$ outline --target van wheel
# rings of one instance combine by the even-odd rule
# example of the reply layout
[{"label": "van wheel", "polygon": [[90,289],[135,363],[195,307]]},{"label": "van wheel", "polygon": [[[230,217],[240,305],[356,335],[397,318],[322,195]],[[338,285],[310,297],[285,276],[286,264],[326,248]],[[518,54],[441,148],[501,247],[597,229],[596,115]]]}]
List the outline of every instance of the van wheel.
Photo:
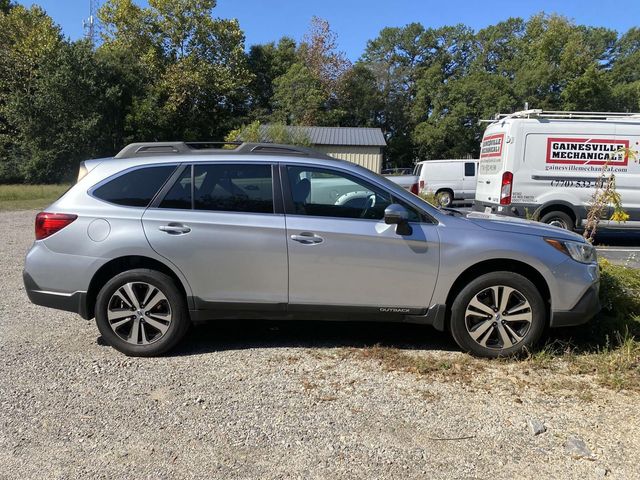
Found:
[{"label": "van wheel", "polygon": [[540,222],[568,230],[573,230],[574,223],[572,219],[569,215],[564,212],[560,211],[553,211],[545,214],[540,220]]},{"label": "van wheel", "polygon": [[450,330],[456,342],[463,350],[477,356],[491,358],[515,355],[531,347],[541,338],[546,322],[546,310],[544,301],[535,285],[523,276],[512,272],[493,272],[481,276],[469,283],[457,296],[452,304]]},{"label": "van wheel", "polygon": [[162,354],[177,344],[188,330],[190,322],[184,298],[172,279],[163,273],[147,269],[134,269],[117,275],[107,282],[98,294],[96,301],[96,322],[101,335],[112,347],[129,356],[153,356]]},{"label": "van wheel", "polygon": [[453,196],[452,192],[445,190],[437,193],[436,196],[437,199],[439,204],[444,207],[450,207],[453,201]]}]

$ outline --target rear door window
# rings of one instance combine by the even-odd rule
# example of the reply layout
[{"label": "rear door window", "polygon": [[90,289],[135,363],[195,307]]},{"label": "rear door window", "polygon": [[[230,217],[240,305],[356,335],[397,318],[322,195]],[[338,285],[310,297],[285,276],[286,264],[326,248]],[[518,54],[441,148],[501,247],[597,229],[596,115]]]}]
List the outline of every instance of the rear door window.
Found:
[{"label": "rear door window", "polygon": [[161,166],[152,166],[139,168],[129,171],[110,180],[93,190],[92,195],[97,198],[118,205],[134,207],[147,207],[156,194],[165,183],[176,167],[175,165],[163,165]]},{"label": "rear door window", "polygon": [[272,173],[272,168],[270,164],[210,164],[208,165],[195,165],[193,179],[193,201],[195,210],[225,211],[232,212],[261,213],[274,213],[274,207]]}]

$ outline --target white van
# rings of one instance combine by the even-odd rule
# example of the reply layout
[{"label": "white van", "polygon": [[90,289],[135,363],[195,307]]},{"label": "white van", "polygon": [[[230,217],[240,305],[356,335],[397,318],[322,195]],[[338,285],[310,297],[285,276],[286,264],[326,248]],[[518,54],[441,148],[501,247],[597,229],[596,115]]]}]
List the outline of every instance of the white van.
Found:
[{"label": "white van", "polygon": [[478,161],[473,159],[443,159],[441,160],[430,160],[418,162],[415,167],[414,171],[414,175],[418,176],[419,182],[419,192],[431,192],[437,195],[442,206],[450,206],[454,200],[471,200],[475,198],[476,178]]},{"label": "white van", "polygon": [[544,222],[568,229],[583,227],[597,180],[605,165],[615,176],[617,190],[621,195],[623,209],[630,215],[629,221],[623,223],[605,220],[601,225],[613,228],[640,228],[640,166],[627,149],[637,152],[640,144],[640,114],[573,112],[528,110],[508,115],[500,115],[487,127],[482,142],[474,209],[487,212],[522,217],[534,217]]}]

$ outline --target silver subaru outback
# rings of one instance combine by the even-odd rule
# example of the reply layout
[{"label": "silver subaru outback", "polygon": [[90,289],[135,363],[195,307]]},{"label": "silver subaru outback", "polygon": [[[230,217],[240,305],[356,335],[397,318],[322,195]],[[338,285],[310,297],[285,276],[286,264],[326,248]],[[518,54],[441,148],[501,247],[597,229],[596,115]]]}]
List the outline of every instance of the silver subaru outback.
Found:
[{"label": "silver subaru outback", "polygon": [[484,357],[511,355],[533,346],[547,327],[573,326],[586,322],[598,312],[599,272],[594,248],[576,234],[535,222],[435,207],[367,169],[302,148],[270,144],[243,144],[233,149],[215,148],[210,144],[171,142],[128,145],[116,157],[82,162],[77,184],[35,219],[35,241],[25,260],[24,281],[29,299],[36,304],[74,312],[86,319],[95,318],[102,337],[118,351],[135,356],[159,355],[175,346],[193,322],[234,318],[379,320],[425,324],[450,333],[463,350]]}]

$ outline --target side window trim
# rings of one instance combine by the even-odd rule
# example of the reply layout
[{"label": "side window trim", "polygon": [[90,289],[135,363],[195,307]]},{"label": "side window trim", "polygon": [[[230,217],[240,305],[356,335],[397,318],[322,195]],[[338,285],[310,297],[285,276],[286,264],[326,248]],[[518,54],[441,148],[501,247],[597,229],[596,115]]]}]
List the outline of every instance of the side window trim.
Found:
[{"label": "side window trim", "polygon": [[287,181],[282,182],[282,171],[278,163],[271,164],[272,186],[272,193],[274,205],[274,214],[279,215],[285,215],[285,204],[282,185]]},{"label": "side window trim", "polygon": [[279,176],[281,181],[281,186],[282,196],[284,211],[285,215],[295,215],[295,207],[293,201],[290,183],[287,173],[287,166],[293,166],[293,164],[278,163]]},{"label": "side window trim", "polygon": [[145,210],[150,207],[158,196],[158,193],[162,191],[170,182],[176,170],[173,171],[167,178],[146,207],[138,206],[132,206],[119,204],[100,198],[94,194],[95,191],[104,185],[122,176],[134,171],[147,168],[164,167],[174,167],[175,170],[181,165],[177,163],[159,163],[153,164],[135,165],[120,171],[100,181],[87,189],[87,194],[98,201],[124,208],[142,209]]}]

